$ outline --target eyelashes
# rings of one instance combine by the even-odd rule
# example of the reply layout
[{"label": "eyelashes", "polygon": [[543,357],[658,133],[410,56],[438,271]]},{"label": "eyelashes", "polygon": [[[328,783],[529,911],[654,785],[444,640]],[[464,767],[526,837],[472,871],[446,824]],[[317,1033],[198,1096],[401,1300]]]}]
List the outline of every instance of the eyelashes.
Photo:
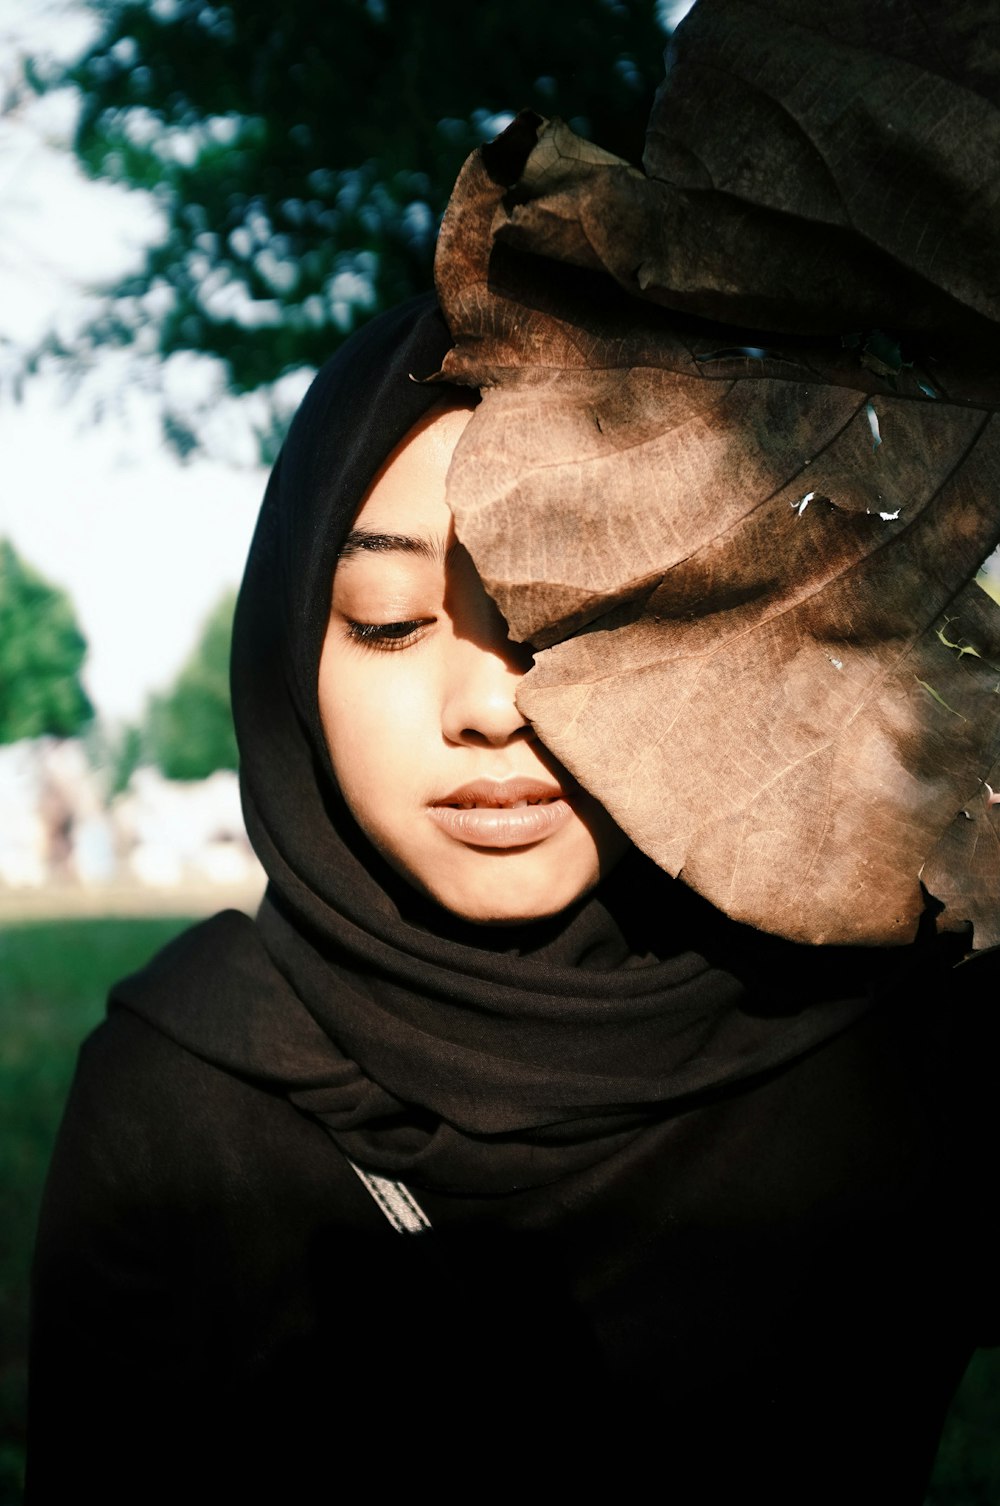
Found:
[{"label": "eyelashes", "polygon": [[408,647],[420,638],[423,629],[432,624],[432,618],[385,623],[371,623],[349,620],[347,624],[347,636],[353,642],[377,651],[395,651]]}]

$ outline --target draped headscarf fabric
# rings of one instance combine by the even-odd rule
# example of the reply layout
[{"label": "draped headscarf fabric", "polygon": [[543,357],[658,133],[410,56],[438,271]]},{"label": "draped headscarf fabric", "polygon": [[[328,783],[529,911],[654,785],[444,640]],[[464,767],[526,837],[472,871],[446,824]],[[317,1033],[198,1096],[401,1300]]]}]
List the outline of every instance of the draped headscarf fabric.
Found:
[{"label": "draped headscarf fabric", "polygon": [[924,945],[890,953],[801,947],[737,926],[633,851],[597,889],[555,919],[510,929],[473,926],[417,895],[374,851],[347,811],[326,752],[317,703],[318,670],[338,552],[371,480],[397,444],[449,390],[424,380],[437,371],[450,339],[435,303],[426,297],[375,320],[345,344],[317,376],[293,424],[267,489],[235,617],[232,684],[247,827],[270,881],[257,921],[228,912],[187,933],[113,995],[184,1047],[229,1071],[270,1084],[323,1124],[343,1151],[361,1165],[424,1187],[495,1194],[547,1182],[605,1158],[663,1117],[788,1063],[838,1032],[925,959]]}]

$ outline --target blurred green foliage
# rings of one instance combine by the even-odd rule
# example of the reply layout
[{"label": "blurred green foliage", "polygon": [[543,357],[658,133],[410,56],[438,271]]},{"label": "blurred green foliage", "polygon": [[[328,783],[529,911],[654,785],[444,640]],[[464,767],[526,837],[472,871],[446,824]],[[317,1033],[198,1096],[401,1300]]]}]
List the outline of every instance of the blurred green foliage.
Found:
[{"label": "blurred green foliage", "polygon": [[8,540],[0,540],[0,744],[47,735],[65,737],[77,734],[93,715],[93,709],[80,681],[80,672],[86,652],[86,642],[78,628],[68,594],[46,581],[22,560]]},{"label": "blurred green foliage", "polygon": [[233,390],[250,390],[295,367],[320,364],[358,321],[430,285],[433,247],[440,216],[464,157],[522,107],[564,117],[605,147],[637,162],[654,90],[662,77],[665,32],[655,0],[505,0],[504,5],[471,5],[464,0],[242,0],[90,0],[101,19],[101,35],[69,72],[30,74],[39,89],[72,82],[83,99],[75,150],[88,172],[154,193],[163,215],[164,233],[138,274],[120,283],[88,338],[124,342],[155,328],[160,354],[191,350],[221,359]]},{"label": "blurred green foliage", "polygon": [[238,754],[230,707],[229,680],[229,653],[236,593],[228,591],[208,617],[193,652],[180,671],[171,689],[164,696],[151,698],[145,731],[141,739],[132,734],[131,745],[121,755],[135,767],[141,745],[167,778],[182,780],[203,779],[219,769],[237,769]]},{"label": "blurred green foliage", "polygon": [[147,754],[144,729],[133,724],[109,722],[98,715],[85,732],[84,743],[91,768],[102,772],[105,795],[110,799],[126,789],[133,773],[142,763],[150,761]]}]

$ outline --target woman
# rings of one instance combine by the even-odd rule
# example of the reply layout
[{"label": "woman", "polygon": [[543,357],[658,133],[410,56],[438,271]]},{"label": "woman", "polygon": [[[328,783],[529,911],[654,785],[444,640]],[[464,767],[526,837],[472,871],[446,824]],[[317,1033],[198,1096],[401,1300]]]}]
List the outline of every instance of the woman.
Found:
[{"label": "woman", "polygon": [[471,412],[466,394],[414,380],[436,372],[449,338],[434,305],[422,299],[372,323],[321,372],[297,417],[268,488],[237,611],[232,678],[248,829],[271,881],[256,923],[230,912],[192,930],[113,992],[109,1019],[85,1046],[49,1183],[36,1263],[35,1374],[28,1498],[61,1501],[87,1481],[107,1500],[296,1499],[306,1490],[425,1488],[465,1497],[544,1489],[629,1495],[653,1482],[678,1500],[714,1500],[756,1486],[772,1500],[920,1502],[947,1402],[987,1319],[979,1181],[987,1143],[985,989],[956,989],[931,924],[914,947],[886,953],[797,947],[737,926],[650,865],[537,741],[513,701],[526,664],[450,529],[443,475]]}]

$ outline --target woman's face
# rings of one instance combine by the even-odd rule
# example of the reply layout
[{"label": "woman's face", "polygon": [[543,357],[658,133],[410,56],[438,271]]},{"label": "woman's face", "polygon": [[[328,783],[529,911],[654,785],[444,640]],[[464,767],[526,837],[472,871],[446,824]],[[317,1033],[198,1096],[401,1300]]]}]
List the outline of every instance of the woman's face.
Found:
[{"label": "woman's face", "polygon": [[388,862],[422,892],[465,919],[485,923],[513,923],[554,915],[588,891],[625,852],[628,841],[603,810],[543,748],[515,706],[515,690],[531,662],[530,652],[508,640],[505,622],[485,591],[470,557],[456,541],[444,490],[447,467],[472,410],[455,407],[439,411],[412,431],[379,473],[366,495],[335,571],[330,618],[320,664],[319,703],[325,737],[340,788],[357,823]]}]

